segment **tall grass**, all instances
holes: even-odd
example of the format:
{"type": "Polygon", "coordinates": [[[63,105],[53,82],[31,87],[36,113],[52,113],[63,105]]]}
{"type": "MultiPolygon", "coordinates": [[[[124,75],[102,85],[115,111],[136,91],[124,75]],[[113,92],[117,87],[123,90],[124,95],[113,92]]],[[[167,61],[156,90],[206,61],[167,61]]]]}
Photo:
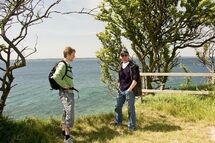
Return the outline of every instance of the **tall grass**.
{"type": "Polygon", "coordinates": [[[145,97],[144,100],[143,105],[140,105],[144,108],[148,108],[152,110],[162,111],[163,112],[167,114],[171,115],[175,117],[180,117],[185,119],[186,120],[191,121],[195,121],[202,120],[210,122],[215,122],[215,97],[210,95],[185,95],[173,94],[175,95],[167,94],[159,94],[161,95],[149,96],[145,97]]]}
{"type": "Polygon", "coordinates": [[[60,137],[61,130],[59,126],[59,121],[54,119],[40,120],[35,118],[27,119],[16,121],[7,118],[1,117],[0,119],[0,143],[50,143],[48,142],[57,143],[61,142],[61,135],[60,137]]]}
{"type": "MultiPolygon", "coordinates": [[[[104,114],[102,113],[97,115],[87,116],[83,116],[76,119],[75,124],[71,132],[75,143],[167,143],[171,142],[178,143],[197,143],[207,143],[211,142],[210,135],[210,128],[215,125],[215,97],[211,96],[178,95],[162,95],[149,96],[145,96],[142,104],[136,102],[137,124],[137,130],[133,132],[129,132],[127,129],[127,108],[124,108],[123,115],[123,122],[122,126],[116,127],[109,124],[114,118],[114,113],[104,114]]],[[[63,143],[63,136],[61,135],[60,120],[58,119],[52,119],[42,120],[34,118],[19,120],[12,120],[4,117],[0,119],[0,143],[63,143]]]]}

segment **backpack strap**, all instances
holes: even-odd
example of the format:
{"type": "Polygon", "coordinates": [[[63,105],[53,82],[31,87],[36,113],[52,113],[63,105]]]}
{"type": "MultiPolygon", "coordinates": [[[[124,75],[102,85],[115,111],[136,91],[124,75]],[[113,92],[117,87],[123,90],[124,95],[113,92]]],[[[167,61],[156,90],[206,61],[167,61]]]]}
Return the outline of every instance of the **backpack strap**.
{"type": "Polygon", "coordinates": [[[79,97],[79,90],[77,90],[77,89],[73,87],[68,89],[73,90],[75,90],[78,94],[78,99],[79,97]]]}
{"type": "Polygon", "coordinates": [[[78,91],[77,89],[73,87],[68,89],[74,90],[79,93],[79,89],[78,91]]]}
{"type": "Polygon", "coordinates": [[[67,74],[67,70],[68,66],[66,62],[63,60],[62,60],[58,63],[63,62],[65,64],[66,68],[65,73],[62,78],[62,81],[64,79],[67,74]]]}
{"type": "MultiPolygon", "coordinates": [[[[58,63],[63,62],[65,64],[66,68],[64,76],[62,77],[62,81],[65,77],[66,76],[70,78],[73,79],[72,77],[68,76],[67,75],[68,67],[67,63],[63,60],[62,60],[58,63]]],[[[77,89],[73,87],[68,89],[73,90],[75,90],[78,94],[78,99],[79,97],[79,90],[77,90],[77,89]]],[[[71,69],[70,68],[70,70],[71,70],[71,69]]]]}
{"type": "MultiPolygon", "coordinates": [[[[71,72],[72,72],[72,67],[69,66],[66,68],[70,68],[68,69],[70,70],[67,69],[67,73],[68,71],[71,72]]],[[[70,76],[66,74],[65,73],[64,78],[66,76],[71,79],[72,79],[74,78],[70,76]]]]}
{"type": "Polygon", "coordinates": [[[68,66],[66,62],[63,60],[58,63],[63,62],[65,64],[66,68],[65,73],[62,78],[62,81],[65,77],[66,76],[72,79],[74,78],[67,75],[68,69],[69,67],[70,69],[68,70],[72,72],[71,68],[73,67],[68,66]]]}
{"type": "Polygon", "coordinates": [[[129,61],[129,66],[128,64],[129,67],[131,80],[133,81],[133,70],[134,66],[136,66],[134,62],[133,61],[129,61]]]}

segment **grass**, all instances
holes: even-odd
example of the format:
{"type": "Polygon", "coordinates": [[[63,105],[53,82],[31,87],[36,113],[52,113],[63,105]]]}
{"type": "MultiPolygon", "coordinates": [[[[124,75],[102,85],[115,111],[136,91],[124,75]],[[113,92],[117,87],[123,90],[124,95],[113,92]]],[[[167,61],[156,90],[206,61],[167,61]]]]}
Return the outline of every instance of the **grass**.
{"type": "Polygon", "coordinates": [[[147,109],[157,111],[161,111],[166,114],[168,114],[172,116],[182,118],[187,121],[199,121],[203,120],[209,122],[215,122],[215,98],[214,96],[198,95],[176,95],[166,94],[164,95],[160,94],[155,96],[157,97],[149,96],[145,98],[144,97],[143,107],[147,107],[147,109]]]}
{"type": "MultiPolygon", "coordinates": [[[[142,104],[138,103],[136,104],[137,120],[137,130],[133,132],[128,132],[127,127],[127,111],[124,107],[124,121],[121,127],[116,127],[112,126],[108,123],[114,119],[114,113],[85,116],[79,118],[75,121],[75,125],[71,132],[75,143],[197,143],[212,143],[211,138],[211,130],[215,125],[215,97],[211,96],[176,95],[156,95],[154,96],[145,96],[142,104]]],[[[52,119],[42,120],[33,118],[15,121],[7,118],[0,118],[0,143],[63,143],[63,137],[61,136],[60,121],[57,119],[52,119]]]]}
{"type": "Polygon", "coordinates": [[[59,121],[57,120],[52,119],[44,120],[40,120],[35,118],[31,118],[22,120],[15,121],[7,118],[0,118],[0,143],[48,143],[50,142],[57,143],[61,142],[61,137],[58,135],[62,132],[61,131],[59,127],[59,121]]]}
{"type": "Polygon", "coordinates": [[[175,89],[182,90],[189,90],[198,91],[202,90],[213,91],[214,89],[214,85],[210,84],[203,85],[199,85],[189,86],[185,84],[186,85],[182,85],[178,88],[175,89]]]}

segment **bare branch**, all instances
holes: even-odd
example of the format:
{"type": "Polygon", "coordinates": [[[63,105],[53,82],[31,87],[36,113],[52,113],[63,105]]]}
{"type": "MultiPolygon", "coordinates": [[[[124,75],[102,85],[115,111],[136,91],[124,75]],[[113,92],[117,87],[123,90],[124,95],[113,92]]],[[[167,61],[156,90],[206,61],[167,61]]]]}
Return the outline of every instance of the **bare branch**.
{"type": "Polygon", "coordinates": [[[6,69],[0,67],[0,70],[4,72],[3,73],[2,77],[0,77],[0,81],[2,81],[2,85],[0,89],[2,91],[3,91],[1,96],[0,97],[0,114],[1,116],[5,105],[5,104],[7,97],[8,96],[10,91],[16,84],[12,86],[11,85],[13,81],[14,77],[13,76],[13,70],[22,67],[26,65],[26,58],[36,52],[36,48],[38,40],[37,39],[33,49],[26,47],[25,46],[22,50],[20,46],[19,47],[20,43],[27,37],[29,27],[40,23],[43,22],[43,19],[48,18],[51,13],[51,9],[61,1],[62,0],[54,0],[46,9],[43,4],[43,0],[6,0],[8,1],[0,2],[0,37],[2,42],[7,44],[6,45],[0,45],[0,60],[4,62],[6,66],[6,69]],[[11,34],[9,37],[9,29],[10,29],[14,28],[16,32],[17,31],[18,31],[17,35],[11,38],[11,34]],[[14,63],[12,63],[11,56],[12,51],[17,57],[14,63]],[[25,55],[24,56],[24,51],[30,50],[28,49],[32,50],[29,54],[25,55]],[[4,58],[5,55],[5,60],[4,58]]]}
{"type": "Polygon", "coordinates": [[[11,86],[11,89],[16,86],[19,84],[15,84],[11,86]]]}
{"type": "Polygon", "coordinates": [[[36,38],[36,42],[33,49],[29,49],[33,51],[24,57],[26,58],[33,54],[37,52],[37,49],[36,49],[38,42],[38,37],[36,38]]]}
{"type": "Polygon", "coordinates": [[[94,8],[89,10],[89,9],[84,8],[80,11],[76,11],[66,12],[52,11],[52,13],[57,13],[65,15],[72,14],[85,14],[93,16],[95,16],[97,15],[92,13],[94,12],[98,12],[94,10],[97,10],[99,8],[97,7],[94,8]]]}

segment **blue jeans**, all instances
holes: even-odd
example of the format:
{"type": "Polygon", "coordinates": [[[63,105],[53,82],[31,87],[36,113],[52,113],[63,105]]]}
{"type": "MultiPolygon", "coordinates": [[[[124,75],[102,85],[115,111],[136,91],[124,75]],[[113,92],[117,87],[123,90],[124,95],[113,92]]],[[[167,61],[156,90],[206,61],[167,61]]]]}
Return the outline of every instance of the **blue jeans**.
{"type": "Polygon", "coordinates": [[[128,128],[135,128],[136,124],[136,120],[135,105],[134,106],[135,102],[135,95],[133,91],[129,92],[125,91],[119,91],[118,97],[116,98],[115,113],[115,121],[117,124],[121,124],[122,122],[122,109],[123,105],[125,102],[126,100],[128,103],[128,128]]]}

